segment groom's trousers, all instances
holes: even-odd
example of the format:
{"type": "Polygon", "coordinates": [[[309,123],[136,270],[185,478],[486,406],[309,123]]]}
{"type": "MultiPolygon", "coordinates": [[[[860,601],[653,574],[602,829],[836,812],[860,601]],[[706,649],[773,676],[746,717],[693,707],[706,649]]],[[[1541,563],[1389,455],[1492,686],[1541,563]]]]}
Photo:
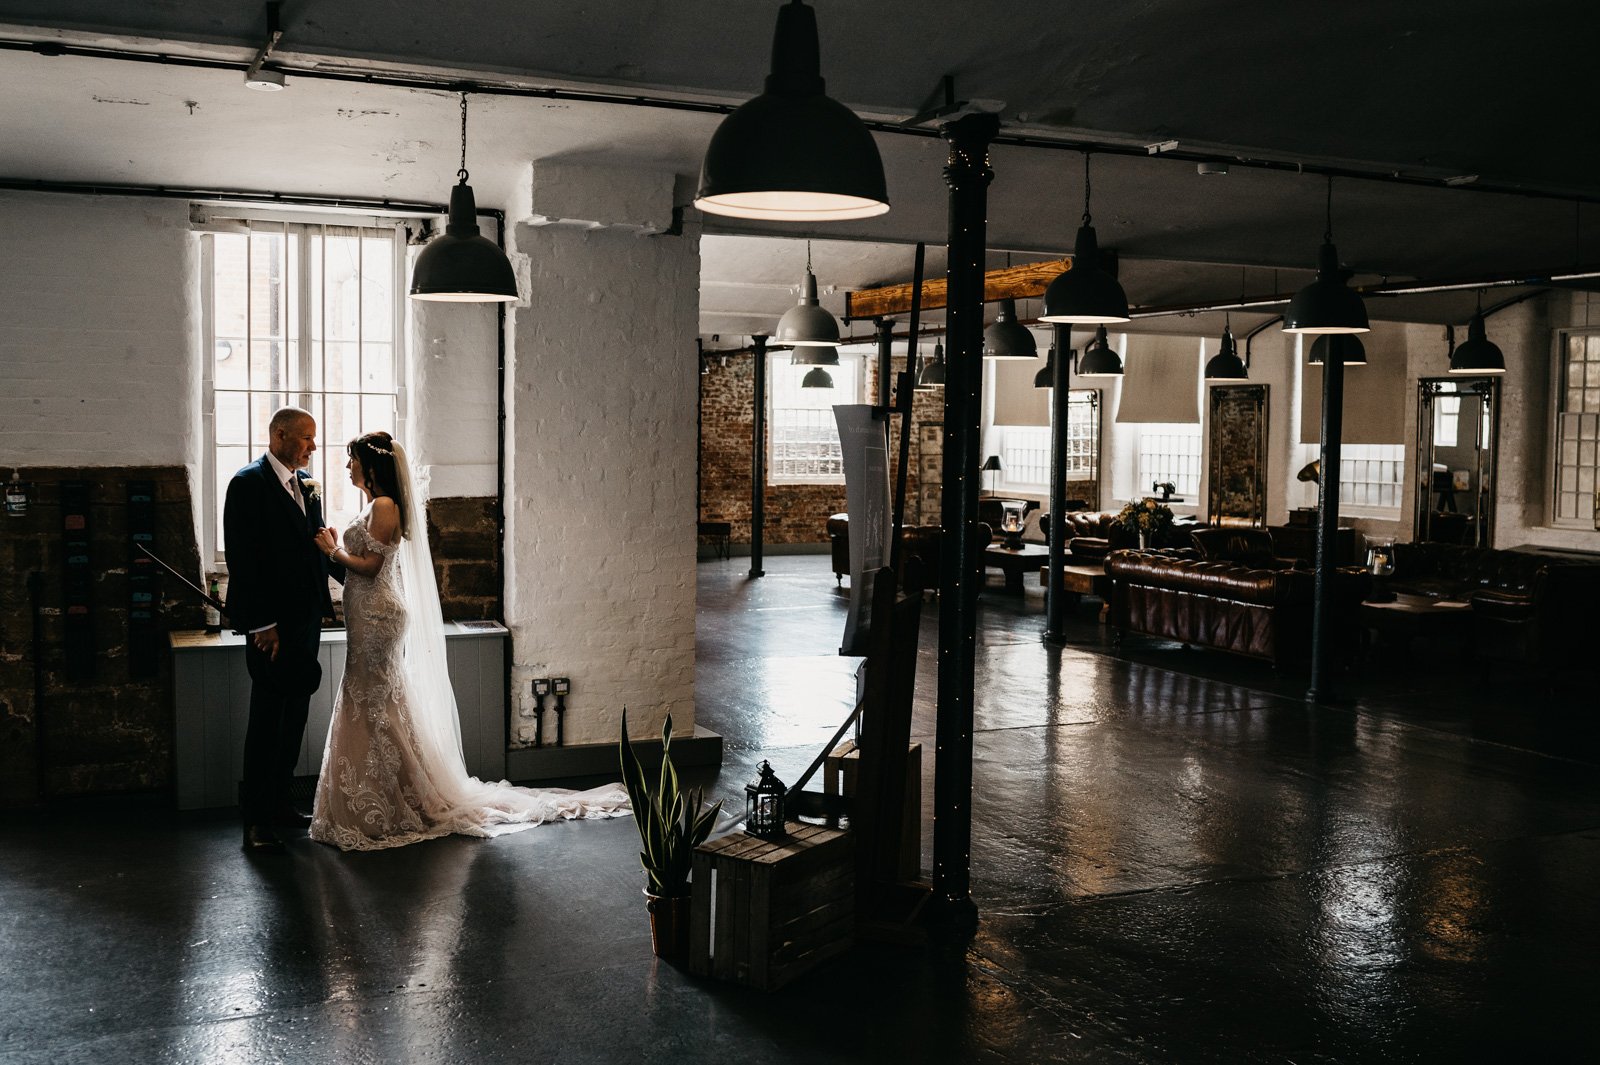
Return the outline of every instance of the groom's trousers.
{"type": "Polygon", "coordinates": [[[245,825],[266,825],[289,804],[289,788],[302,745],[311,696],[320,683],[321,671],[317,658],[320,645],[320,624],[314,620],[311,625],[292,628],[279,625],[279,653],[275,662],[249,642],[246,647],[246,665],[252,681],[240,793],[241,815],[245,825]]]}

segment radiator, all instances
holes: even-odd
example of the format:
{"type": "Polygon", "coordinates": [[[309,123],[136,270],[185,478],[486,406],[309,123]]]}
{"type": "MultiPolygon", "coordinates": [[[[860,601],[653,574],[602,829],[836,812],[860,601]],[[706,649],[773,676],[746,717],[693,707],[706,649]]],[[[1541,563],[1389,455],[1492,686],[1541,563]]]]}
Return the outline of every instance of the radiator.
{"type": "MultiPolygon", "coordinates": [[[[242,635],[176,631],[169,636],[173,658],[175,733],[175,785],[177,808],[187,810],[237,805],[250,690],[242,635]]],[[[472,775],[492,782],[505,778],[507,723],[504,668],[507,630],[497,622],[450,622],[445,625],[448,670],[457,702],[466,767],[472,775]]],[[[324,680],[312,699],[296,776],[318,775],[334,702],[342,678],[346,651],[344,630],[324,631],[320,653],[324,680]]]]}

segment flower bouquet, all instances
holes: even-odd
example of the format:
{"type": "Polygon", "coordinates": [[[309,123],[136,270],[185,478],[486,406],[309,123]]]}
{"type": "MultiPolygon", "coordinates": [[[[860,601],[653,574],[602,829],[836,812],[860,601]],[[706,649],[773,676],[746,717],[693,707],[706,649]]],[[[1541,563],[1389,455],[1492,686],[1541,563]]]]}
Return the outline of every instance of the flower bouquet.
{"type": "Polygon", "coordinates": [[[1171,529],[1175,520],[1171,508],[1149,496],[1141,500],[1128,502],[1114,518],[1117,526],[1137,536],[1141,548],[1145,548],[1171,529]]]}

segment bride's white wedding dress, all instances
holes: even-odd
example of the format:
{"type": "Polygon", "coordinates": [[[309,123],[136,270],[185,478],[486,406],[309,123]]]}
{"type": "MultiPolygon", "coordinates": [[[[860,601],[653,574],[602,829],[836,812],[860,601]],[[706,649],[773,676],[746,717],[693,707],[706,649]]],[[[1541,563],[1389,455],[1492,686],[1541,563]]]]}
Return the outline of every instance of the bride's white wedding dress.
{"type": "MultiPolygon", "coordinates": [[[[452,833],[490,837],[559,818],[606,817],[628,813],[628,798],[620,783],[585,792],[521,788],[505,782],[486,783],[466,774],[454,699],[444,672],[442,622],[436,604],[429,616],[421,616],[431,598],[407,594],[405,564],[413,553],[375,539],[367,528],[371,505],[346,529],[342,545],[352,554],[378,554],[385,560],[375,578],[348,572],[344,594],[347,641],[346,666],[334,709],[315,797],[310,837],[346,850],[382,850],[452,833]]],[[[421,554],[430,571],[422,576],[434,605],[438,602],[425,547],[421,554]]],[[[415,536],[426,538],[425,525],[411,524],[415,536]]],[[[420,507],[410,506],[413,520],[420,507]]]]}

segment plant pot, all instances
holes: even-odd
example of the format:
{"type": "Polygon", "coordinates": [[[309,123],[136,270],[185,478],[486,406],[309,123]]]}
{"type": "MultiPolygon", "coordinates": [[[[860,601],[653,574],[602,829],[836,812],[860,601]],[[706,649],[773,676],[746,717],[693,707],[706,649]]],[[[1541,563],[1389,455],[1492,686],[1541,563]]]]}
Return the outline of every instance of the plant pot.
{"type": "Polygon", "coordinates": [[[688,953],[691,903],[691,896],[687,894],[667,897],[651,895],[646,891],[646,908],[650,916],[653,952],[657,957],[670,961],[686,959],[688,953]]]}

